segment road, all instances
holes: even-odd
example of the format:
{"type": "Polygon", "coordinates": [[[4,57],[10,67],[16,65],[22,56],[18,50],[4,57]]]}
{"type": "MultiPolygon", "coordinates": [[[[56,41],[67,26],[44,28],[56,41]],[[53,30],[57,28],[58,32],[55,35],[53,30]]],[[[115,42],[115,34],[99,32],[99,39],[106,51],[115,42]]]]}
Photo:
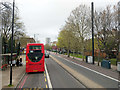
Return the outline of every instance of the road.
{"type": "Polygon", "coordinates": [[[45,61],[47,69],[46,69],[44,73],[33,73],[25,74],[25,75],[21,82],[18,86],[17,88],[49,88],[48,77],[46,73],[48,72],[50,80],[53,89],[54,88],[87,88],[85,87],[90,88],[118,88],[118,82],[110,78],[108,78],[103,75],[101,75],[97,73],[83,67],[78,64],[72,62],[66,59],[61,57],[54,54],[51,54],[51,58],[46,58],[45,61]]]}
{"type": "MultiPolygon", "coordinates": [[[[47,58],[45,59],[46,65],[50,79],[50,80],[52,84],[52,88],[85,88],[85,86],[83,85],[77,80],[72,76],[64,69],[58,64],[53,60],[51,58],[47,58]]],[[[24,78],[22,80],[19,84],[17,88],[49,88],[48,77],[46,73],[46,69],[44,73],[33,73],[25,74],[24,78]]]]}
{"type": "Polygon", "coordinates": [[[63,58],[55,55],[54,54],[50,54],[55,58],[60,62],[61,62],[65,65],[69,67],[73,70],[77,72],[77,74],[80,74],[82,78],[83,77],[85,79],[81,79],[83,83],[87,86],[88,86],[88,88],[94,87],[95,85],[102,88],[118,88],[118,82],[112,79],[104,77],[104,76],[91,71],[85,68],[84,68],[77,64],[75,64],[71,62],[70,61],[63,58]],[[86,79],[87,81],[88,82],[85,81],[86,79]],[[90,86],[91,83],[92,86],[90,86]]]}
{"type": "Polygon", "coordinates": [[[30,74],[25,74],[25,75],[21,82],[17,88],[48,88],[47,78],[46,77],[45,73],[28,73],[30,74]]]}
{"type": "Polygon", "coordinates": [[[84,88],[86,87],[79,82],[72,76],[64,69],[58,64],[53,60],[51,58],[47,58],[46,60],[46,64],[49,74],[53,88],[84,88]]]}

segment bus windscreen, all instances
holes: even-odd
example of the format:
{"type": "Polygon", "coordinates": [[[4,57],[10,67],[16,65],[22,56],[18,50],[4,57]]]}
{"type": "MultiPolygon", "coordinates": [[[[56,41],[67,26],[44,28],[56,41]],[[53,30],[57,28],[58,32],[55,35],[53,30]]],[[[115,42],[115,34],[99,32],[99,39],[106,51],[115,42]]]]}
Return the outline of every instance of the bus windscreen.
{"type": "Polygon", "coordinates": [[[27,55],[30,61],[31,60],[33,62],[39,62],[43,56],[43,53],[41,53],[41,50],[29,50],[29,53],[27,55]]]}

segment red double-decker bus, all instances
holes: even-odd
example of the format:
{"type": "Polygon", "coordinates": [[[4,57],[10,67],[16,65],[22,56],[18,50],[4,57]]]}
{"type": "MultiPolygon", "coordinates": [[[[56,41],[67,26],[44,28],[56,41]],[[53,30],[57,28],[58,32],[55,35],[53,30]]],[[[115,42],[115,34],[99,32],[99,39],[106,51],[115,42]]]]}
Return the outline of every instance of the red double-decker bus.
{"type": "Polygon", "coordinates": [[[45,56],[44,51],[44,45],[40,43],[29,43],[28,45],[27,43],[26,52],[26,73],[33,72],[44,72],[45,68],[44,70],[44,64],[45,58],[44,54],[45,56]]]}

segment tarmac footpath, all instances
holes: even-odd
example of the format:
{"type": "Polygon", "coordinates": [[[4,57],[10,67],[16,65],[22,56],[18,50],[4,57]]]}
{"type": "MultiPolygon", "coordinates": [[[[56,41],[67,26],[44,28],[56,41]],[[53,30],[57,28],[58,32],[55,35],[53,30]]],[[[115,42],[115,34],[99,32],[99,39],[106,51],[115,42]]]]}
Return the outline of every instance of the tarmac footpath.
{"type": "MultiPolygon", "coordinates": [[[[1,74],[2,72],[2,86],[3,90],[5,88],[15,88],[20,81],[21,79],[25,74],[25,68],[26,70],[25,65],[23,62],[23,66],[20,66],[16,67],[18,66],[13,66],[12,69],[12,85],[14,86],[10,87],[8,86],[10,83],[10,66],[8,66],[8,68],[4,71],[0,71],[1,74]]],[[[22,59],[24,62],[25,56],[26,55],[19,56],[22,58],[22,59]]]]}

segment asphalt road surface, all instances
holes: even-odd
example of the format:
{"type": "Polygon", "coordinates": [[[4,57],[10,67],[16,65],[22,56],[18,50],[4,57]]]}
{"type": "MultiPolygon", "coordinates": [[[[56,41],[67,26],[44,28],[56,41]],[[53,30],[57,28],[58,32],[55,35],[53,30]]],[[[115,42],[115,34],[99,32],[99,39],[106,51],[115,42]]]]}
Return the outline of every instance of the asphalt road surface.
{"type": "MultiPolygon", "coordinates": [[[[59,57],[55,55],[51,54],[51,55],[61,62],[65,64],[66,65],[79,73],[90,80],[91,81],[92,81],[97,84],[103,87],[104,88],[118,88],[118,82],[114,80],[110,79],[96,73],[84,68],[79,66],[79,65],[74,64],[68,61],[61,57],[59,57]]],[[[87,84],[89,84],[88,82],[87,84]]]]}
{"type": "Polygon", "coordinates": [[[46,77],[45,72],[43,73],[38,73],[40,72],[36,73],[32,73],[26,74],[25,75],[21,82],[17,88],[40,88],[38,89],[43,88],[48,88],[47,78],[46,77]]]}
{"type": "Polygon", "coordinates": [[[46,64],[50,78],[52,85],[53,88],[85,88],[84,85],[83,85],[79,82],[72,76],[64,69],[58,64],[53,60],[50,58],[46,58],[46,64]]]}
{"type": "MultiPolygon", "coordinates": [[[[52,84],[52,88],[85,88],[85,86],[83,85],[77,80],[72,76],[63,68],[53,60],[51,58],[47,58],[45,59],[46,65],[50,79],[50,80],[52,84]]],[[[25,74],[24,78],[22,80],[19,84],[17,88],[23,88],[23,89],[27,88],[38,89],[45,88],[49,88],[48,81],[48,76],[46,74],[46,69],[44,73],[31,73],[25,74]]]]}
{"type": "MultiPolygon", "coordinates": [[[[52,86],[52,88],[86,88],[84,87],[88,85],[90,84],[92,85],[91,83],[93,82],[93,86],[94,86],[94,83],[103,87],[104,88],[118,88],[118,82],[109,78],[107,78],[103,76],[91,71],[80,66],[70,62],[61,57],[59,57],[55,55],[51,54],[51,55],[59,61],[63,63],[67,66],[71,68],[71,69],[75,71],[79,74],[83,75],[85,80],[89,80],[89,82],[87,81],[88,82],[87,85],[86,84],[82,82],[82,83],[76,79],[69,73],[68,74],[68,70],[67,72],[66,69],[59,65],[56,61],[51,58],[46,58],[45,61],[48,72],[52,86]]],[[[49,88],[48,82],[47,78],[48,80],[47,74],[46,76],[46,71],[43,73],[33,73],[25,74],[24,78],[22,80],[18,86],[17,88],[49,88]]],[[[81,78],[80,76],[79,78],[81,78]]],[[[89,88],[88,86],[87,88],[89,88]]]]}

